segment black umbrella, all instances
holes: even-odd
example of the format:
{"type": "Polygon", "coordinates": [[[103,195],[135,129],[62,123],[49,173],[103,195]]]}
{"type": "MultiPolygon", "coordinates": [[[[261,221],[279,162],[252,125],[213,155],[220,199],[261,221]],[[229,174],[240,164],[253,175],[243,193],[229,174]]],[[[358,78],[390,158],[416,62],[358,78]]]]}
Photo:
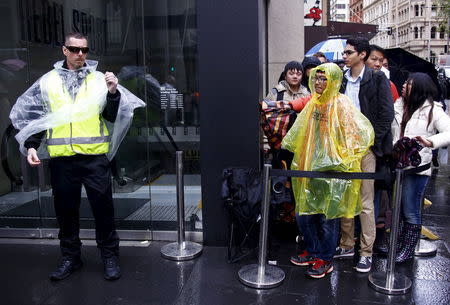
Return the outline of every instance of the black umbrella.
{"type": "Polygon", "coordinates": [[[409,74],[413,72],[422,72],[428,74],[439,88],[438,78],[437,80],[438,73],[436,69],[434,64],[405,50],[401,48],[392,48],[385,50],[387,59],[389,60],[390,80],[396,85],[400,93],[402,87],[404,83],[407,79],[409,74]]]}

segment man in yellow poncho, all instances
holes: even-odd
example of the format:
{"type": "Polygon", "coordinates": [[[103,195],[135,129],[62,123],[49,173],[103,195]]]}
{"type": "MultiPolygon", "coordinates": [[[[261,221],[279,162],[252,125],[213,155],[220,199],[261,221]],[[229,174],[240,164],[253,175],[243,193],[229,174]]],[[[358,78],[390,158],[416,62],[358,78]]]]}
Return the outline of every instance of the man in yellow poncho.
{"type": "MultiPolygon", "coordinates": [[[[294,124],[282,142],[283,147],[294,153],[291,169],[306,171],[322,171],[361,172],[360,165],[361,159],[373,144],[374,132],[371,123],[353,105],[349,98],[339,92],[343,75],[339,67],[332,63],[325,63],[312,70],[310,75],[309,84],[312,94],[311,98],[297,118],[294,124]]],[[[337,242],[340,217],[353,217],[361,212],[360,190],[361,180],[355,180],[311,178],[293,178],[292,182],[296,203],[296,211],[301,229],[305,238],[306,250],[298,255],[291,257],[291,262],[296,265],[310,266],[305,275],[314,278],[321,278],[333,270],[332,260],[337,242]]]]}

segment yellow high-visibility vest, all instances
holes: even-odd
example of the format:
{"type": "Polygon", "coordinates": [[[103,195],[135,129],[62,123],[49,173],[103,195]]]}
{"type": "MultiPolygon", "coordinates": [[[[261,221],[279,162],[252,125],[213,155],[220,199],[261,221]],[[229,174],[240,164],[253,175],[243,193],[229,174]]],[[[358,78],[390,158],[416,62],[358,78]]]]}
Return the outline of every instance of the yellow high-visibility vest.
{"type": "MultiPolygon", "coordinates": [[[[55,127],[47,131],[46,139],[47,147],[50,157],[71,156],[76,154],[97,155],[108,153],[110,138],[107,127],[105,123],[98,113],[85,120],[77,121],[55,127]]],[[[54,70],[49,73],[48,77],[41,81],[41,92],[47,92],[44,97],[51,112],[55,112],[67,103],[83,103],[89,95],[96,91],[104,89],[106,86],[104,79],[96,77],[95,73],[89,73],[82,82],[75,99],[71,97],[58,73],[54,70]]]]}

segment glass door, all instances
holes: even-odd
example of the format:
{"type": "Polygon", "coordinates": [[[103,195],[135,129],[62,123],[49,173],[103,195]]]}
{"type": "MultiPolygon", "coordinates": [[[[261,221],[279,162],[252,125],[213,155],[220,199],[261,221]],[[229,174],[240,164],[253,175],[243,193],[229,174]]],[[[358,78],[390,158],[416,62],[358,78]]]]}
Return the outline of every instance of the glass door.
{"type": "MultiPolygon", "coordinates": [[[[116,223],[122,235],[132,239],[135,231],[138,237],[153,238],[152,232],[174,232],[176,228],[176,206],[175,151],[184,150],[186,230],[201,231],[201,200],[199,154],[200,127],[199,122],[199,97],[197,82],[197,38],[195,0],[145,1],[108,0],[46,1],[21,0],[17,1],[0,1],[0,25],[11,30],[2,32],[0,42],[0,124],[1,149],[0,186],[0,236],[2,229],[26,228],[43,237],[55,236],[57,225],[54,211],[48,161],[44,160],[38,168],[31,168],[18,152],[18,145],[14,138],[16,132],[9,121],[9,113],[17,98],[41,76],[50,70],[55,62],[64,59],[61,49],[66,33],[76,31],[88,37],[90,50],[88,59],[99,61],[98,70],[102,72],[110,71],[115,73],[119,79],[119,83],[145,102],[147,106],[136,110],[131,126],[111,164],[116,223]]],[[[83,189],[80,205],[80,225],[82,229],[94,229],[94,221],[86,194],[83,189]]],[[[91,236],[92,230],[82,232],[91,236]]]]}

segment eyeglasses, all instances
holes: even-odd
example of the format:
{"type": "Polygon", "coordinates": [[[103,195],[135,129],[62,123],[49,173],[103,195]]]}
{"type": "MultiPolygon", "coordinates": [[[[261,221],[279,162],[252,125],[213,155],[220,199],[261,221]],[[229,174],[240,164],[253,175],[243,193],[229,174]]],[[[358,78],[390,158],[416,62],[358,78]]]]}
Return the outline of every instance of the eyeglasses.
{"type": "Polygon", "coordinates": [[[317,82],[319,83],[323,83],[327,82],[327,78],[323,77],[313,77],[312,80],[313,83],[317,82]]]}
{"type": "Polygon", "coordinates": [[[341,54],[343,55],[341,56],[346,55],[347,55],[347,56],[352,54],[356,52],[357,51],[348,50],[343,51],[341,54]]]}
{"type": "Polygon", "coordinates": [[[65,46],[66,50],[67,49],[72,53],[78,54],[80,51],[84,54],[88,53],[89,51],[89,47],[81,47],[69,46],[65,46]]]}

